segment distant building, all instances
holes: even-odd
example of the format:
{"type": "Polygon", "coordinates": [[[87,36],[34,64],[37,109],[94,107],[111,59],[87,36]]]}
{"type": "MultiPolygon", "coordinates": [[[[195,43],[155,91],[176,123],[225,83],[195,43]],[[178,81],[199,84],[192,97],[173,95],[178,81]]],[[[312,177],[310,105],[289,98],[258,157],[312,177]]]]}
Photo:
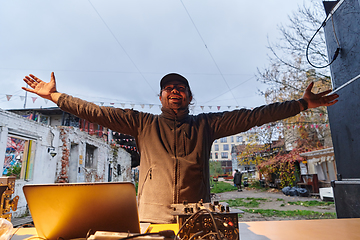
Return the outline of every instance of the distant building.
{"type": "Polygon", "coordinates": [[[232,158],[232,150],[234,146],[248,143],[257,141],[255,133],[255,130],[251,131],[248,131],[244,133],[240,133],[235,135],[225,137],[215,140],[213,144],[212,144],[210,156],[210,161],[220,161],[225,174],[226,173],[231,173],[234,169],[232,158]]]}
{"type": "MultiPolygon", "coordinates": [[[[337,170],[335,161],[334,156],[334,151],[332,147],[330,148],[322,149],[304,153],[300,154],[300,156],[306,159],[300,162],[301,177],[300,182],[307,183],[308,176],[316,175],[318,183],[318,188],[331,187],[331,181],[337,180],[337,170]]],[[[319,192],[315,190],[317,189],[312,189],[312,191],[319,192]]]]}

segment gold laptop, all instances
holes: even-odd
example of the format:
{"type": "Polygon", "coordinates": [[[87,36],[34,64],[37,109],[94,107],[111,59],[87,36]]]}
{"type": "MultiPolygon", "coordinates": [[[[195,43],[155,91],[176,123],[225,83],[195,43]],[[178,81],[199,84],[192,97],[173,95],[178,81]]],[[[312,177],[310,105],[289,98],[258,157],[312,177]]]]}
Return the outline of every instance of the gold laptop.
{"type": "Polygon", "coordinates": [[[23,189],[28,205],[38,236],[48,239],[56,239],[61,238],[66,239],[81,238],[85,238],[88,233],[93,233],[97,231],[127,232],[134,233],[140,233],[140,228],[137,205],[135,188],[133,184],[129,182],[112,182],[110,183],[82,183],[60,184],[33,184],[25,185],[23,189]]]}

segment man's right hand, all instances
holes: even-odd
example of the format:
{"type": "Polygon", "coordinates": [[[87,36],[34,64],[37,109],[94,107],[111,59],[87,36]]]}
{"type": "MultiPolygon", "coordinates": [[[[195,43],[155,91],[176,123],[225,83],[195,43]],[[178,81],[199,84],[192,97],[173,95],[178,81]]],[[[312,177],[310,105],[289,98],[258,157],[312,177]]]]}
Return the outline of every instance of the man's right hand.
{"type": "Polygon", "coordinates": [[[56,104],[61,94],[61,93],[57,92],[54,72],[52,72],[51,75],[51,79],[48,83],[43,81],[35,76],[31,74],[30,74],[23,79],[28,85],[31,88],[28,88],[22,87],[22,89],[29,92],[34,93],[41,97],[52,101],[56,104]]]}

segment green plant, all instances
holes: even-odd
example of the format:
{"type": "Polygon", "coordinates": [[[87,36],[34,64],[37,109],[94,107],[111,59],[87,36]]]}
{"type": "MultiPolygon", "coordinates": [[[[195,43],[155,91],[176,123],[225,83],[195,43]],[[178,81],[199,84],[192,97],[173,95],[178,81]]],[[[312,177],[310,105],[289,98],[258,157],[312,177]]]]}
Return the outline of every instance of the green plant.
{"type": "Polygon", "coordinates": [[[231,184],[225,182],[219,181],[217,182],[213,182],[213,187],[212,185],[211,193],[218,193],[232,191],[237,190],[237,187],[236,187],[231,184]]]}
{"type": "Polygon", "coordinates": [[[311,201],[303,201],[287,202],[291,205],[299,205],[307,207],[312,206],[327,206],[334,205],[334,203],[332,202],[325,202],[313,200],[309,200],[311,201]]]}
{"type": "Polygon", "coordinates": [[[8,171],[6,175],[9,176],[16,176],[17,180],[18,179],[20,178],[21,168],[20,164],[16,164],[12,166],[8,169],[8,171]]]}
{"type": "Polygon", "coordinates": [[[210,176],[213,177],[218,177],[218,176],[223,174],[223,170],[221,166],[221,162],[217,161],[210,161],[209,164],[210,176]]]}
{"type": "Polygon", "coordinates": [[[328,219],[332,219],[336,218],[336,213],[328,213],[330,212],[324,213],[314,211],[304,210],[290,210],[284,211],[272,209],[244,209],[245,212],[256,214],[260,214],[265,217],[274,217],[272,216],[279,217],[286,217],[303,216],[308,218],[309,219],[322,219],[320,218],[328,219]]]}
{"type": "Polygon", "coordinates": [[[259,207],[260,203],[259,201],[268,201],[268,199],[264,198],[245,198],[247,199],[242,198],[238,198],[236,199],[232,199],[226,200],[230,207],[239,207],[239,206],[252,208],[255,207],[259,207]]]}
{"type": "Polygon", "coordinates": [[[251,183],[250,181],[249,188],[258,189],[265,189],[262,187],[261,186],[259,181],[252,181],[251,183]]]}
{"type": "Polygon", "coordinates": [[[246,200],[250,200],[261,201],[270,201],[266,198],[255,198],[247,197],[246,200]]]}

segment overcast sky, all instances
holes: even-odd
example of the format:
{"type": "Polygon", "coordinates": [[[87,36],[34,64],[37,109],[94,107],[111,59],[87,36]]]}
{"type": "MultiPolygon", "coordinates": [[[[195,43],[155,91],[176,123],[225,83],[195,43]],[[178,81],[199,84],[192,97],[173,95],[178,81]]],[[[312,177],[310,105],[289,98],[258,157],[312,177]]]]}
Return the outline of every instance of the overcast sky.
{"type": "MultiPolygon", "coordinates": [[[[172,72],[180,73],[188,79],[194,95],[195,103],[192,113],[197,114],[202,112],[232,110],[238,107],[255,107],[265,103],[264,98],[258,94],[258,90],[267,87],[256,80],[255,75],[258,68],[268,67],[267,50],[268,37],[274,43],[279,37],[278,24],[287,24],[289,16],[302,4],[304,0],[262,0],[254,1],[232,0],[70,0],[50,1],[46,0],[0,1],[0,109],[14,109],[23,108],[25,92],[20,88],[26,84],[22,81],[25,75],[32,73],[45,81],[49,81],[51,71],[55,72],[58,90],[102,105],[130,108],[159,114],[159,80],[166,74],[172,72]]],[[[26,108],[55,107],[53,103],[47,102],[33,94],[27,94],[26,108]]]]}

